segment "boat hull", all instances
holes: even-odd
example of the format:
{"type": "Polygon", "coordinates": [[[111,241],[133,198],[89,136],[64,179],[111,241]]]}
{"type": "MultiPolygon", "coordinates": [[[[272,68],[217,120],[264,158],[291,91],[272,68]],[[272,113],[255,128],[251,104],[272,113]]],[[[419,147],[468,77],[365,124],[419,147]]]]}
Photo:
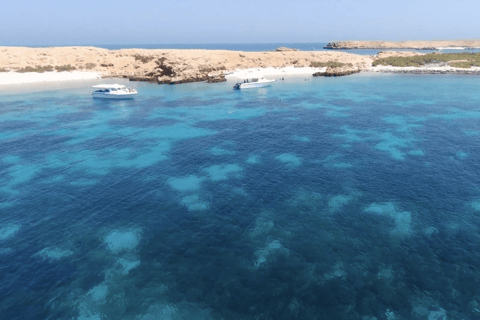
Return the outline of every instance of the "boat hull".
{"type": "Polygon", "coordinates": [[[121,100],[128,99],[132,99],[135,97],[137,93],[133,93],[117,94],[112,94],[98,93],[94,93],[92,94],[93,98],[108,99],[121,100]]]}
{"type": "Polygon", "coordinates": [[[266,82],[268,83],[242,83],[238,86],[235,86],[234,89],[245,89],[258,88],[271,86],[271,82],[266,82]]]}

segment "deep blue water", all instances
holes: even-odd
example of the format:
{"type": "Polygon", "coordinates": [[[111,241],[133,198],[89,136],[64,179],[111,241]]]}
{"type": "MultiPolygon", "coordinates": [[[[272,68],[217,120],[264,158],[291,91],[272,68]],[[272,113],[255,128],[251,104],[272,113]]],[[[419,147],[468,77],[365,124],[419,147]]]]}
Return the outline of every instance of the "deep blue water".
{"type": "Polygon", "coordinates": [[[356,75],[343,78],[281,81],[266,89],[232,91],[232,83],[211,84],[199,83],[173,86],[133,83],[140,95],[133,101],[93,101],[88,88],[1,95],[0,104],[0,319],[322,319],[417,319],[434,320],[479,318],[480,288],[480,104],[479,77],[459,76],[370,76],[356,75]]]}

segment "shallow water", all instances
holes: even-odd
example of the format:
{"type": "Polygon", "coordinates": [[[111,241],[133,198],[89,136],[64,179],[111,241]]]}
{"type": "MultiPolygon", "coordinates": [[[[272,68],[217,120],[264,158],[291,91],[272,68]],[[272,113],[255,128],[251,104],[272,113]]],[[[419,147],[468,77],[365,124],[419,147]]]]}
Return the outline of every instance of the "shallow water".
{"type": "Polygon", "coordinates": [[[167,86],[133,83],[140,93],[136,101],[92,101],[89,88],[4,95],[0,97],[0,308],[1,319],[276,319],[478,319],[480,298],[480,167],[479,163],[480,109],[479,77],[459,76],[352,76],[343,78],[281,81],[268,88],[234,92],[232,83],[167,86]]]}

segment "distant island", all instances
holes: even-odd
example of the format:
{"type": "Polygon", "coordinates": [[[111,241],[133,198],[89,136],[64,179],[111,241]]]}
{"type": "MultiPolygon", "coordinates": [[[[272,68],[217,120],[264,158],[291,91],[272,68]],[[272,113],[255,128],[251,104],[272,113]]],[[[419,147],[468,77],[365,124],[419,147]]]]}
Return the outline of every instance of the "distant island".
{"type": "Polygon", "coordinates": [[[448,48],[480,48],[480,40],[436,40],[432,41],[402,41],[398,42],[390,41],[341,41],[328,43],[324,48],[327,49],[401,49],[424,50],[432,50],[448,48]]]}

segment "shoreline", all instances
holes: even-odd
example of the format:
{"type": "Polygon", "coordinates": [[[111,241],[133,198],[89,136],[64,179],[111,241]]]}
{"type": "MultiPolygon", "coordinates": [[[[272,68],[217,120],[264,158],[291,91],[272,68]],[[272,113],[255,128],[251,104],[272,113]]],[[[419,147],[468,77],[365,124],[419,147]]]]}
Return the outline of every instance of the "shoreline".
{"type": "MultiPolygon", "coordinates": [[[[3,90],[7,90],[24,89],[29,87],[54,88],[69,86],[74,86],[78,84],[88,83],[101,81],[106,83],[123,82],[136,82],[127,78],[119,77],[101,77],[100,72],[89,72],[71,71],[69,72],[20,73],[14,72],[0,73],[0,84],[3,90]]],[[[327,68],[300,67],[289,66],[281,68],[257,68],[239,69],[221,75],[225,76],[225,81],[232,81],[234,82],[243,77],[257,75],[261,74],[267,78],[272,78],[278,81],[278,77],[290,79],[303,77],[312,78],[314,73],[325,73],[327,68]]],[[[480,75],[480,67],[473,67],[469,69],[457,68],[446,66],[403,67],[384,66],[375,66],[360,71],[360,75],[367,76],[372,76],[382,74],[446,74],[469,75],[480,75]]],[[[206,81],[197,81],[200,82],[208,82],[206,81]]]]}

